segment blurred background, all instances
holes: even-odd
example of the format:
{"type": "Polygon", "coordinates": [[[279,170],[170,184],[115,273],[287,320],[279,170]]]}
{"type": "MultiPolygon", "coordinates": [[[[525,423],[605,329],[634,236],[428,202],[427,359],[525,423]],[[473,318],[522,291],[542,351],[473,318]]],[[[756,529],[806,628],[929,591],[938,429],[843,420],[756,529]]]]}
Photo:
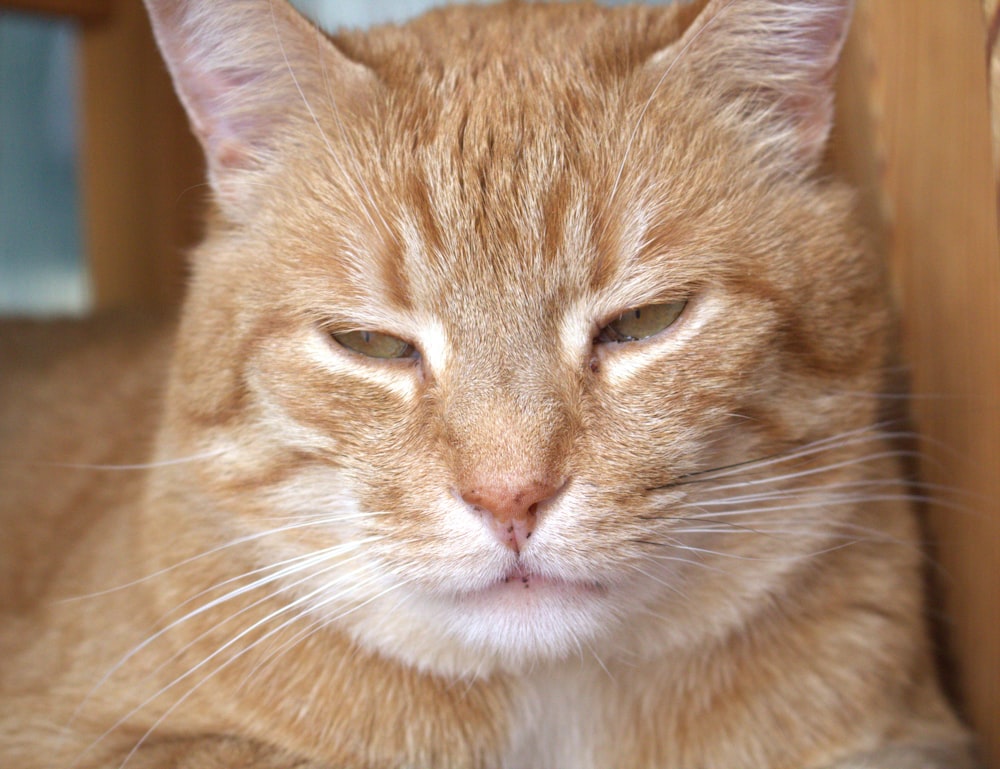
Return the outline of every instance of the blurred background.
{"type": "Polygon", "coordinates": [[[0,312],[80,312],[87,306],[88,292],[81,247],[77,178],[77,64],[76,25],[72,21],[33,14],[0,11],[0,312]]]}

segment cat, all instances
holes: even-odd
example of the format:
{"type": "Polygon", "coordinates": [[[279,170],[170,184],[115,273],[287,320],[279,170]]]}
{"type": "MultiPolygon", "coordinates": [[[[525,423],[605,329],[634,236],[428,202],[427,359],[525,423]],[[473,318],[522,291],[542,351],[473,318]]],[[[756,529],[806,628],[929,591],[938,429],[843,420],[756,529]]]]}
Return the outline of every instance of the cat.
{"type": "Polygon", "coordinates": [[[280,0],[147,0],[156,36],[206,156],[214,204],[177,330],[113,319],[89,328],[12,326],[3,337],[4,622],[0,634],[0,762],[4,767],[327,769],[972,769],[971,741],[939,690],[923,620],[922,559],[894,438],[874,395],[884,388],[892,327],[881,263],[855,222],[851,192],[819,169],[832,120],[832,76],[850,18],[850,0],[719,0],[661,7],[515,3],[437,9],[405,25],[326,36],[280,0]]]}

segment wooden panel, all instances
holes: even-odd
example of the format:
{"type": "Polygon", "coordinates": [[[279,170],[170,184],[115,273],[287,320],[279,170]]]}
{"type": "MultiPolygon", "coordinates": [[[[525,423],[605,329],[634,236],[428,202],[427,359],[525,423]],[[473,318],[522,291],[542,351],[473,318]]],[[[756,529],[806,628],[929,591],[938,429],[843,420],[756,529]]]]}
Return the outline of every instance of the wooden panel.
{"type": "Polygon", "coordinates": [[[835,163],[863,189],[863,214],[876,228],[876,239],[886,247],[901,313],[902,347],[912,375],[912,413],[922,436],[922,479],[955,490],[940,497],[959,502],[961,509],[933,503],[929,509],[945,615],[965,711],[981,736],[989,765],[1000,768],[1000,406],[1000,265],[987,78],[986,31],[981,3],[971,0],[860,0],[842,74],[841,127],[834,152],[835,163]]]}
{"type": "Polygon", "coordinates": [[[184,286],[184,250],[197,239],[203,199],[201,155],[155,47],[143,5],[135,0],[115,0],[111,16],[105,21],[84,25],[81,45],[83,106],[82,185],[86,248],[96,309],[127,305],[172,305],[178,303],[184,286]]]}
{"type": "Polygon", "coordinates": [[[1000,0],[983,0],[984,13],[986,22],[987,36],[987,49],[989,61],[989,81],[991,108],[991,122],[994,156],[993,155],[994,173],[997,196],[998,212],[1000,212],[1000,0]]]}

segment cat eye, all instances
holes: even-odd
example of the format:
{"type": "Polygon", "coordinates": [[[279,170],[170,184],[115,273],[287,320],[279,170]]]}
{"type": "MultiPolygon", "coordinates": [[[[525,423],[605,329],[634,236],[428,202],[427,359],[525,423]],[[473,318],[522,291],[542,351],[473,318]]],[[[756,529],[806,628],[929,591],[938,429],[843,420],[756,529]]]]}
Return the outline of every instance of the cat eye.
{"type": "Polygon", "coordinates": [[[598,342],[606,343],[610,342],[619,343],[638,341],[651,337],[671,326],[680,316],[687,304],[686,300],[644,306],[628,310],[602,328],[597,338],[598,342]]]}
{"type": "Polygon", "coordinates": [[[397,359],[415,356],[416,350],[412,344],[390,335],[372,331],[358,330],[341,332],[331,332],[330,336],[341,346],[352,351],[368,357],[383,359],[397,359]]]}

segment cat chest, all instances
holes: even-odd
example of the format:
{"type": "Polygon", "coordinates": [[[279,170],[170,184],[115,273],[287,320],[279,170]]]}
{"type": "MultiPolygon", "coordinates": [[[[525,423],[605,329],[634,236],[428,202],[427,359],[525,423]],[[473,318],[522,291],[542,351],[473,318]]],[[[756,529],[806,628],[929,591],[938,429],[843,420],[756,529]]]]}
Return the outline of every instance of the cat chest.
{"type": "Polygon", "coordinates": [[[605,769],[619,764],[623,750],[622,737],[632,743],[631,729],[622,723],[624,710],[616,692],[616,684],[602,669],[594,670],[586,668],[570,672],[542,673],[528,677],[515,700],[515,711],[512,715],[509,745],[501,765],[505,769],[605,769]]]}

